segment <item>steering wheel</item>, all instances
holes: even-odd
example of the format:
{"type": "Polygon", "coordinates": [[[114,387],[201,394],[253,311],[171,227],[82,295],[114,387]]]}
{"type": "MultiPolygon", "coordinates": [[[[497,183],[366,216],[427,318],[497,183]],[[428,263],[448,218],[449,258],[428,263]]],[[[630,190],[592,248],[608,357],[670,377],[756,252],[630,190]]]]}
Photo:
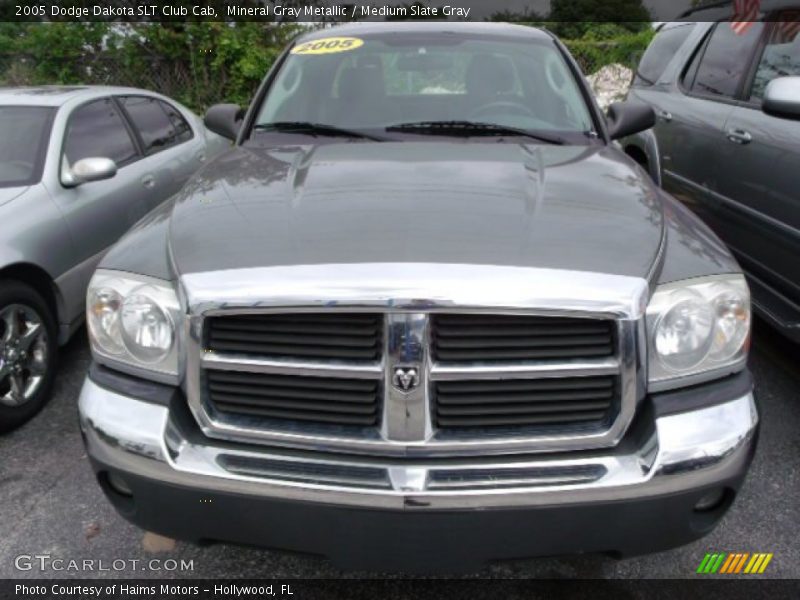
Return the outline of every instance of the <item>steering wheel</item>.
{"type": "Polygon", "coordinates": [[[523,116],[536,117],[535,113],[526,105],[512,100],[497,100],[486,104],[473,111],[471,115],[471,120],[477,120],[483,115],[490,114],[505,113],[523,116]]]}

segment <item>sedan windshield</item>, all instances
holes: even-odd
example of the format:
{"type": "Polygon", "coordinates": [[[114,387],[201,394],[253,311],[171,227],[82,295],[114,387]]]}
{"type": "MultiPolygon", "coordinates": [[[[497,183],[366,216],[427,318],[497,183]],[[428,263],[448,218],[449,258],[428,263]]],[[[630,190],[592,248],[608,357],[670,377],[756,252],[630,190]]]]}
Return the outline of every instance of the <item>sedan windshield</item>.
{"type": "Polygon", "coordinates": [[[52,115],[55,109],[44,107],[14,106],[0,106],[0,187],[12,187],[30,185],[36,183],[40,180],[45,151],[49,136],[52,115]]]}
{"type": "Polygon", "coordinates": [[[493,139],[508,137],[524,138],[527,143],[588,143],[587,133],[594,130],[591,114],[573,74],[555,43],[549,39],[478,36],[395,33],[354,37],[332,37],[297,44],[290,52],[271,86],[256,119],[255,131],[334,136],[338,132],[351,139],[373,140],[445,136],[493,139]]]}

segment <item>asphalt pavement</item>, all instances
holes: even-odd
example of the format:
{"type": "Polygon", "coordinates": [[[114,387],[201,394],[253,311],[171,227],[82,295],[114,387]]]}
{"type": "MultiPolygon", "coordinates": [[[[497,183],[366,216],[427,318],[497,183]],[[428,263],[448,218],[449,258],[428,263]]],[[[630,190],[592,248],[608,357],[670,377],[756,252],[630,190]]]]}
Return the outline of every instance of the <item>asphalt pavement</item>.
{"type": "MultiPolygon", "coordinates": [[[[0,578],[113,577],[292,578],[398,576],[402,574],[344,573],[330,567],[323,559],[221,544],[202,547],[161,538],[143,532],[117,515],[94,480],[80,437],[76,409],[77,397],[91,359],[83,330],[63,351],[55,396],[38,417],[14,433],[0,437],[0,578]],[[93,561],[93,570],[40,570],[35,554],[48,556],[63,569],[70,569],[70,561],[93,561]],[[182,562],[191,564],[191,570],[172,570],[182,562]],[[141,570],[146,563],[162,570],[141,570]],[[101,558],[107,570],[98,572],[101,558]]],[[[763,577],[800,578],[800,354],[800,349],[757,321],[751,358],[762,419],[761,439],[754,463],[737,501],[716,530],[696,543],[668,552],[620,561],[604,556],[582,556],[554,559],[536,559],[493,565],[470,576],[513,578],[695,578],[695,570],[706,552],[769,552],[775,555],[763,577]]]]}

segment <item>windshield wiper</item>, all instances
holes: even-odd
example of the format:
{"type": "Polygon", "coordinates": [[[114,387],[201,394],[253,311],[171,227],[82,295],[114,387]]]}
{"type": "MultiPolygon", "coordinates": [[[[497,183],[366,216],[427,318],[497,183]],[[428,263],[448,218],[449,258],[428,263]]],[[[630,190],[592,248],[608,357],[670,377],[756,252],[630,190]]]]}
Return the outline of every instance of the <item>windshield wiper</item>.
{"type": "Polygon", "coordinates": [[[426,121],[398,124],[386,128],[387,131],[413,132],[426,133],[437,135],[486,136],[518,136],[530,138],[550,144],[561,145],[566,143],[565,139],[557,136],[540,132],[490,123],[467,121],[457,121],[426,121]]]}
{"type": "Polygon", "coordinates": [[[345,137],[359,139],[365,139],[375,141],[384,141],[384,139],[364,132],[346,129],[327,124],[307,122],[293,122],[287,121],[259,124],[255,125],[254,129],[260,131],[270,131],[339,137],[345,137]]]}

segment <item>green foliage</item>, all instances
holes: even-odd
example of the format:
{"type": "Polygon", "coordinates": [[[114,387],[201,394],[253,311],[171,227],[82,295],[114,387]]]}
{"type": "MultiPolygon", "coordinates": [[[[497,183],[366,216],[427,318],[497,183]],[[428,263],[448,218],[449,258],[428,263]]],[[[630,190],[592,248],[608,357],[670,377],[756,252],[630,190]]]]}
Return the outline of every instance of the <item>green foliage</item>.
{"type": "Polygon", "coordinates": [[[255,22],[226,23],[216,22],[182,22],[176,23],[48,23],[35,24],[0,23],[0,84],[72,84],[76,83],[126,85],[156,90],[170,96],[200,112],[211,104],[222,100],[246,104],[262,79],[286,44],[303,29],[302,25],[255,22]]]}
{"type": "MultiPolygon", "coordinates": [[[[26,24],[3,22],[0,26],[0,56],[18,56],[27,58],[24,64],[29,76],[37,83],[49,82],[66,83],[79,83],[82,77],[78,63],[85,58],[91,60],[103,52],[104,40],[110,28],[108,23],[62,23],[26,24]]],[[[19,68],[23,65],[11,65],[19,68]]]]}
{"type": "Polygon", "coordinates": [[[552,21],[550,29],[560,37],[566,39],[581,39],[590,31],[611,24],[615,24],[630,32],[644,31],[650,27],[650,18],[649,11],[642,5],[642,0],[552,0],[550,13],[548,19],[552,21]]]}
{"type": "Polygon", "coordinates": [[[630,33],[610,38],[601,38],[595,39],[588,37],[576,40],[564,40],[565,44],[581,67],[584,73],[588,75],[593,73],[603,66],[610,64],[620,63],[629,68],[634,68],[654,36],[654,31],[650,28],[638,33],[630,33]]]}

